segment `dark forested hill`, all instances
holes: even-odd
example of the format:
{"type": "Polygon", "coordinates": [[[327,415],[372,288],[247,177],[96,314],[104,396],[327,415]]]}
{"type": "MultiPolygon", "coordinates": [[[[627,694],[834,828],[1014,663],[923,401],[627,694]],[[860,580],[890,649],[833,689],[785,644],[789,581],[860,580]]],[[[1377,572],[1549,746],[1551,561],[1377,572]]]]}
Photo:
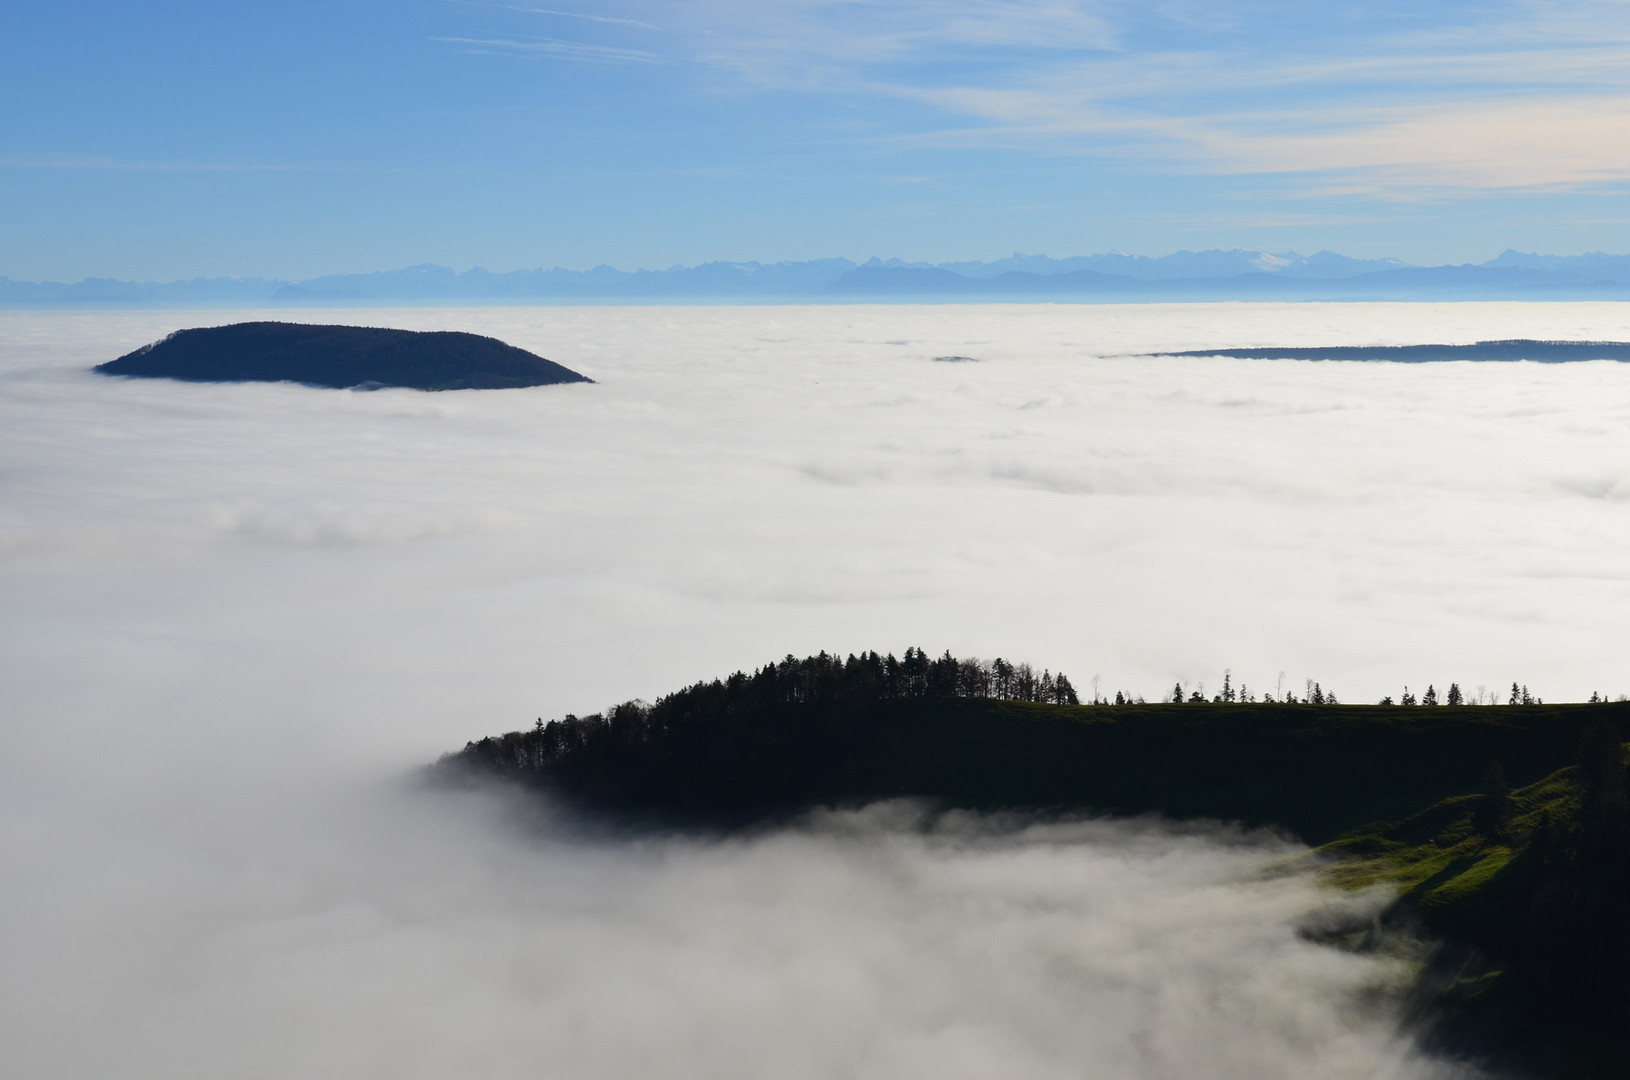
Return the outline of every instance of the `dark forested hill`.
{"type": "Polygon", "coordinates": [[[1420,925],[1453,945],[1422,978],[1436,1038],[1544,1075],[1630,1076],[1630,803],[1620,741],[1630,724],[1630,703],[1445,706],[1211,702],[1079,706],[1068,679],[999,661],[989,665],[910,650],[905,655],[792,658],[589,717],[572,716],[469,744],[437,764],[441,777],[493,776],[535,787],[590,813],[645,824],[733,826],[773,819],[814,806],[918,796],[966,808],[1160,815],[1227,820],[1288,831],[1339,859],[1331,880],[1354,887],[1386,882],[1401,891],[1387,922],[1420,925]]]}
{"type": "Polygon", "coordinates": [[[591,381],[575,371],[493,338],[460,332],[421,332],[380,328],[256,322],[182,330],[94,369],[102,374],[200,381],[289,381],[324,387],[400,387],[424,390],[495,389],[591,381]]]}
{"type": "Polygon", "coordinates": [[[1527,785],[1573,763],[1582,730],[1596,716],[1630,727],[1630,704],[1499,706],[1369,706],[1280,703],[1079,705],[1069,678],[998,660],[990,665],[910,650],[900,659],[871,653],[784,660],[677,691],[651,704],[629,702],[600,715],[564,718],[470,744],[444,760],[443,769],[470,768],[544,787],[586,808],[679,821],[743,821],[828,804],[917,795],[967,807],[1141,813],[1224,819],[1283,829],[1317,845],[1367,823],[1396,820],[1442,799],[1476,791],[1491,761],[1499,763],[1512,784],[1527,785]]]}

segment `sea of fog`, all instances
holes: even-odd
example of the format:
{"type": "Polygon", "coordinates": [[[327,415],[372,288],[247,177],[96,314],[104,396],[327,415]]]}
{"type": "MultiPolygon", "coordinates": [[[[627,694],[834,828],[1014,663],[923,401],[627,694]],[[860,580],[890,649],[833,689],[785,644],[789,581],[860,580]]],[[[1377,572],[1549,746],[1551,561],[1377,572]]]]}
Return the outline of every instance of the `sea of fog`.
{"type": "Polygon", "coordinates": [[[1298,690],[1311,678],[1352,702],[1455,681],[1475,697],[1521,682],[1549,701],[1630,691],[1630,365],[1350,364],[1137,356],[1152,350],[1258,345],[1451,343],[1514,337],[1630,340],[1630,304],[1272,305],[531,308],[277,312],[272,318],[486,332],[587,373],[596,385],[436,394],[101,379],[86,369],[176,329],[265,316],[254,312],[0,312],[0,1059],[9,1075],[37,1077],[990,1077],[1404,1077],[1451,1071],[1410,1051],[1388,1012],[1403,966],[1311,945],[1297,930],[1333,906],[1381,902],[1329,896],[1305,873],[1280,873],[1294,844],[1217,827],[933,817],[908,804],[812,818],[791,829],[736,839],[594,837],[496,793],[427,793],[403,777],[466,739],[665,690],[792,653],[923,647],[1065,670],[1079,688],[1158,696],[1174,684],[1298,690]]]}

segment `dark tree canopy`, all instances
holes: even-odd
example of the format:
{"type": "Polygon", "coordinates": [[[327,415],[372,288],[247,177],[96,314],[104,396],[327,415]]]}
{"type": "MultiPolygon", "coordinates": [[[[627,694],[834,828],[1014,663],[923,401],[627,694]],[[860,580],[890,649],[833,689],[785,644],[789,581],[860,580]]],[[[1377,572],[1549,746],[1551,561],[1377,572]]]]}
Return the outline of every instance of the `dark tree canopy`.
{"type": "Polygon", "coordinates": [[[867,652],[845,658],[825,653],[801,659],[789,656],[758,669],[681,689],[650,704],[633,700],[588,718],[569,715],[525,731],[472,743],[445,763],[496,772],[548,787],[582,804],[617,810],[650,810],[681,816],[747,817],[810,805],[827,799],[897,794],[897,781],[874,774],[887,757],[880,743],[901,733],[894,722],[933,703],[969,700],[1077,707],[1078,697],[1068,677],[1004,660],[957,659],[948,652],[936,659],[916,647],[899,656],[867,652]]]}
{"type": "Polygon", "coordinates": [[[1175,686],[1168,704],[1081,705],[1068,677],[1019,663],[938,657],[912,647],[901,656],[874,653],[792,657],[680,689],[653,702],[630,701],[599,714],[561,718],[474,742],[444,760],[444,770],[503,776],[553,792],[581,808],[677,821],[742,821],[818,805],[912,794],[973,807],[1058,808],[1212,817],[1285,828],[1316,844],[1366,822],[1401,819],[1438,799],[1485,790],[1488,761],[1501,761],[1524,784],[1573,761],[1583,718],[1593,710],[1630,720],[1630,705],[1537,707],[1528,709],[1341,706],[1316,683],[1308,691],[1324,704],[1285,701],[1223,704],[1175,686]]]}
{"type": "Polygon", "coordinates": [[[493,338],[455,331],[422,332],[382,328],[255,322],[179,331],[94,369],[101,374],[211,382],[288,381],[329,388],[396,387],[425,390],[498,389],[592,381],[573,370],[493,338]]]}

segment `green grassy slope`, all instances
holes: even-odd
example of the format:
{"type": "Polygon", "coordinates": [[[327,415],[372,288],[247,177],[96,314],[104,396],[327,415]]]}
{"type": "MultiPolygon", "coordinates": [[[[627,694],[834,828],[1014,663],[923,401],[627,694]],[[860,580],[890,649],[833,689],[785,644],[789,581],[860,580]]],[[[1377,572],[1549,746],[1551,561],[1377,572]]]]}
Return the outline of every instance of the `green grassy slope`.
{"type": "Polygon", "coordinates": [[[1630,808],[1624,792],[1624,747],[1614,738],[1606,760],[1564,768],[1511,792],[1507,801],[1485,794],[1448,797],[1401,820],[1359,827],[1320,848],[1339,860],[1324,872],[1337,887],[1394,886],[1400,893],[1386,915],[1390,923],[1417,923],[1447,945],[1421,977],[1419,1006],[1431,1022],[1429,1036],[1439,1047],[1471,1053],[1515,1075],[1542,1077],[1619,1077],[1630,1075],[1630,808]],[[1490,812],[1503,802],[1505,814],[1490,812]]]}

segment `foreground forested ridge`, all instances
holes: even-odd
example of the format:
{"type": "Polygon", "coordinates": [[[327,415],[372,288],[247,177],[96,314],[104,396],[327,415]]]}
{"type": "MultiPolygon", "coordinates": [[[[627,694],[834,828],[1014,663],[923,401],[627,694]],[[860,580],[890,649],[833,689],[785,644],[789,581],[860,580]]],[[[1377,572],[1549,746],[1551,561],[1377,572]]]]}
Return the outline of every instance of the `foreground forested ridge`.
{"type": "Polygon", "coordinates": [[[442,762],[446,771],[469,767],[557,790],[585,808],[721,821],[799,810],[809,805],[916,794],[972,806],[1083,809],[1218,817],[1290,829],[1311,843],[1323,843],[1360,824],[1401,817],[1445,796],[1476,789],[1490,760],[1523,784],[1571,763],[1585,706],[1546,706],[1514,683],[1510,709],[1467,706],[1453,684],[1443,707],[1429,689],[1422,706],[1406,693],[1406,705],[1342,706],[1312,681],[1304,699],[1289,692],[1256,700],[1226,679],[1213,699],[1178,688],[1171,702],[1131,705],[1124,693],[1083,706],[1069,677],[1017,663],[938,657],[912,647],[900,658],[874,653],[783,658],[754,671],[692,685],[654,702],[630,701],[599,714],[538,722],[529,729],[473,742],[442,762]],[[1229,708],[1196,708],[1195,703],[1225,703],[1229,708]]]}
{"type": "Polygon", "coordinates": [[[604,809],[732,819],[799,808],[834,797],[834,783],[845,789],[839,797],[871,797],[869,780],[852,789],[851,775],[877,753],[878,712],[950,700],[1077,706],[1079,699],[1068,676],[998,660],[931,659],[920,649],[908,648],[902,658],[869,652],[842,658],[828,654],[769,663],[751,674],[738,672],[723,680],[700,682],[649,704],[632,700],[595,715],[537,722],[531,730],[469,744],[462,753],[444,759],[444,769],[470,765],[557,789],[580,802],[604,809]]]}
{"type": "Polygon", "coordinates": [[[1516,685],[1506,705],[1337,705],[1294,698],[1212,707],[1221,697],[1133,705],[1079,704],[1069,679],[1016,664],[934,659],[914,648],[901,659],[869,654],[792,658],[588,717],[566,718],[471,743],[436,766],[441,777],[496,776],[541,789],[585,811],[631,822],[733,826],[827,805],[912,795],[970,808],[1161,814],[1176,818],[1210,818],[1285,829],[1340,860],[1328,873],[1342,885],[1392,884],[1401,891],[1384,925],[1420,925],[1448,943],[1421,982],[1433,1037],[1450,1046],[1523,1064],[1538,1075],[1630,1076],[1630,803],[1620,741],[1630,724],[1630,703],[1543,704],[1516,685]]]}

